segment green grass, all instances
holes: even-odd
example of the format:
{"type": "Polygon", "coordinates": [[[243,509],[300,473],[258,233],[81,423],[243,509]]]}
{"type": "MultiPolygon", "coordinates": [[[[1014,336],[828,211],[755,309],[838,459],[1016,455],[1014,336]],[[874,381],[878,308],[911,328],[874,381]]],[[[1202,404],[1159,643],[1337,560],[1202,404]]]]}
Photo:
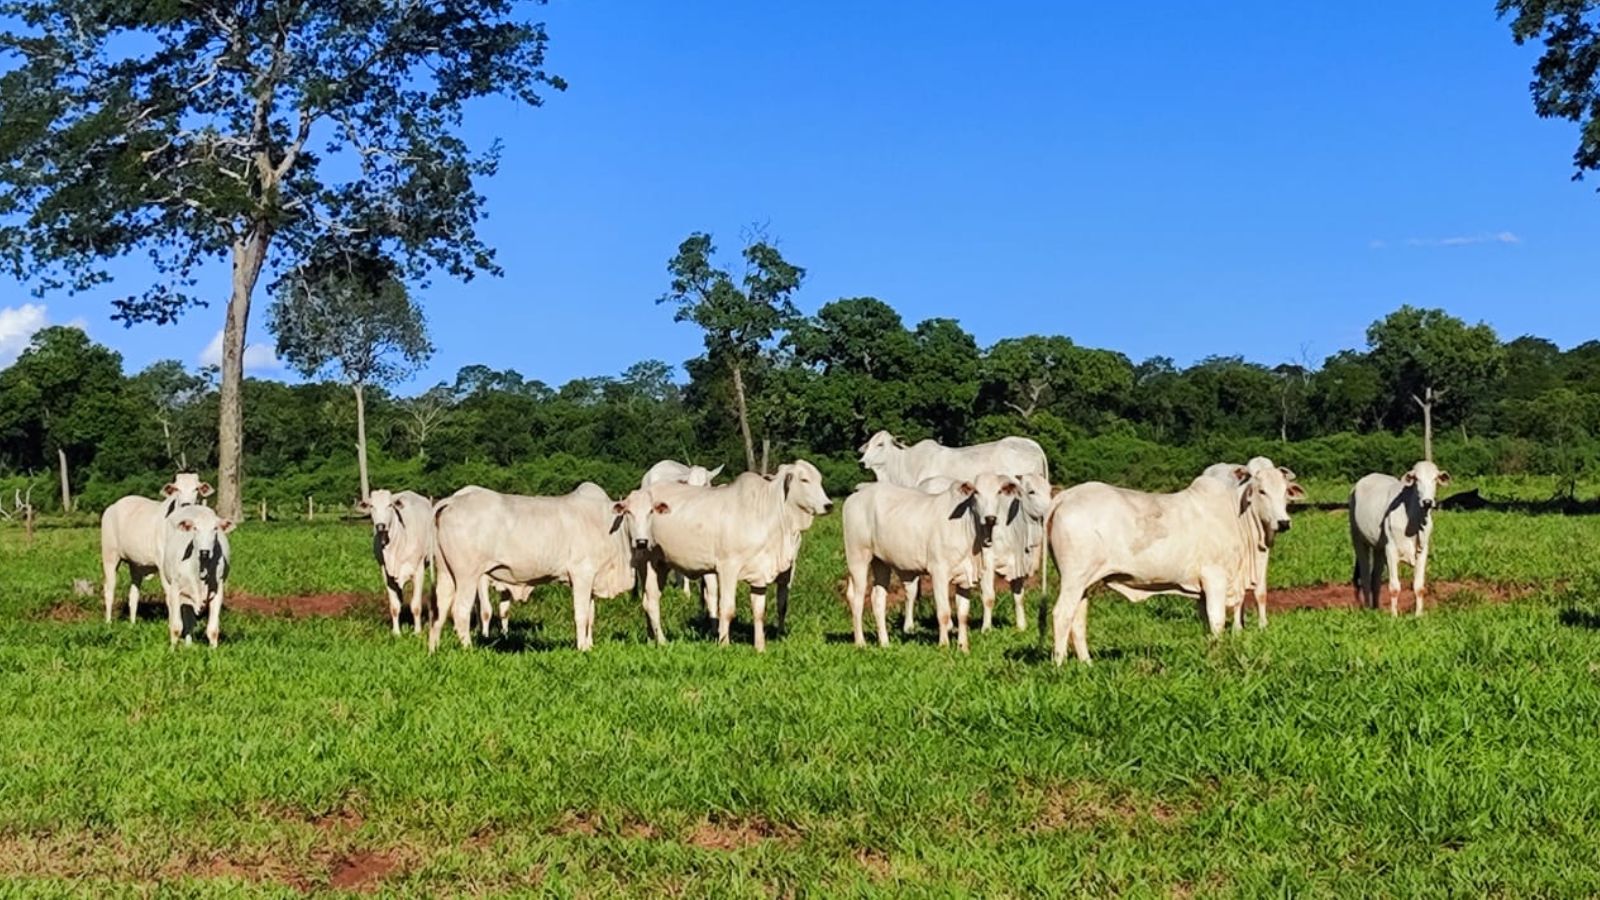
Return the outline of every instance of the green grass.
{"type": "MultiPolygon", "coordinates": [[[[805,545],[788,633],[759,658],[747,644],[722,649],[701,635],[690,603],[669,595],[667,648],[645,646],[642,615],[627,598],[601,602],[594,653],[571,651],[570,602],[559,587],[518,608],[512,638],[428,657],[417,638],[392,638],[376,602],[343,619],[286,620],[224,611],[222,648],[168,651],[162,621],[101,623],[99,598],[71,598],[71,579],[99,577],[92,529],[43,529],[31,547],[17,530],[0,531],[6,586],[0,612],[0,872],[16,891],[70,894],[181,886],[191,893],[278,892],[325,885],[349,860],[371,852],[392,869],[378,885],[399,894],[525,889],[592,896],[912,893],[1210,895],[1594,894],[1600,891],[1600,634],[1591,608],[1600,520],[1476,512],[1439,517],[1435,579],[1520,584],[1536,592],[1511,604],[1460,595],[1420,621],[1341,609],[1278,614],[1269,629],[1207,645],[1190,602],[1164,597],[1142,606],[1099,595],[1089,615],[1094,666],[1050,667],[1033,630],[975,635],[970,659],[927,645],[930,629],[885,651],[849,645],[836,517],[822,521],[805,545]]],[[[234,535],[234,590],[265,596],[376,590],[366,531],[349,525],[248,525],[234,535]]],[[[1350,566],[1343,515],[1303,512],[1274,555],[1278,586],[1347,581],[1350,566]]]]}

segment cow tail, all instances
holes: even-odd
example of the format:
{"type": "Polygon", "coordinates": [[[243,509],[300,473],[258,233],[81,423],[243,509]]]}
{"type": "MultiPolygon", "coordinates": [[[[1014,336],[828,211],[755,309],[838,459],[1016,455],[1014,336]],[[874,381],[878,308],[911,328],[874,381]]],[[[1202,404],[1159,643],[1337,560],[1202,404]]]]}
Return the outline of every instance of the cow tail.
{"type": "Polygon", "coordinates": [[[1052,497],[1044,522],[1044,537],[1041,549],[1041,594],[1037,615],[1040,640],[1048,639],[1047,618],[1051,607],[1049,594],[1044,582],[1052,550],[1050,542],[1053,520],[1059,505],[1056,497],[1052,497]]]}
{"type": "Polygon", "coordinates": [[[445,498],[434,507],[431,533],[429,541],[429,554],[434,570],[434,614],[441,619],[448,610],[439,607],[440,591],[442,587],[450,592],[449,600],[454,606],[456,578],[447,558],[439,547],[440,522],[443,512],[449,508],[450,498],[445,498]]]}

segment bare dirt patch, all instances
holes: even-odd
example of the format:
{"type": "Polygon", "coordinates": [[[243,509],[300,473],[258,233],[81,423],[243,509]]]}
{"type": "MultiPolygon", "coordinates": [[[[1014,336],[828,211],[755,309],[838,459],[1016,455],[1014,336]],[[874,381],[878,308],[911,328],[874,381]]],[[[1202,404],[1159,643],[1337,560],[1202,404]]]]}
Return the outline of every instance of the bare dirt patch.
{"type": "Polygon", "coordinates": [[[368,892],[376,889],[383,880],[400,868],[401,864],[398,852],[373,850],[358,852],[339,860],[330,868],[329,885],[332,889],[358,892],[368,892]]]}
{"type": "Polygon", "coordinates": [[[790,830],[779,827],[763,817],[756,816],[743,818],[705,818],[690,828],[682,837],[684,843],[703,849],[722,851],[733,851],[753,847],[768,841],[792,843],[796,837],[790,830]]]}
{"type": "Polygon", "coordinates": [[[380,611],[381,599],[371,595],[349,593],[332,593],[290,597],[265,597],[248,594],[231,594],[225,599],[226,609],[265,615],[290,618],[327,617],[341,617],[356,611],[371,612],[380,611]]]}
{"type": "MultiPolygon", "coordinates": [[[[1298,609],[1361,609],[1352,585],[1346,583],[1275,589],[1268,592],[1268,609],[1274,613],[1298,609]]],[[[1460,582],[1438,582],[1428,585],[1424,604],[1429,607],[1439,604],[1453,604],[1471,600],[1487,600],[1493,602],[1508,602],[1533,593],[1530,588],[1492,584],[1487,582],[1464,581],[1460,582]]],[[[1400,599],[1402,611],[1409,611],[1414,601],[1409,586],[1406,586],[1400,599]]],[[[1253,596],[1246,599],[1247,609],[1254,609],[1253,596]]],[[[1382,604],[1387,608],[1387,587],[1382,604]]]]}
{"type": "Polygon", "coordinates": [[[90,618],[90,612],[76,602],[63,600],[57,602],[44,612],[42,618],[53,622],[66,623],[86,621],[90,618]]]}
{"type": "Polygon", "coordinates": [[[889,857],[878,849],[862,847],[857,849],[855,856],[856,861],[866,872],[869,878],[876,882],[889,880],[893,873],[893,868],[889,857]]]}

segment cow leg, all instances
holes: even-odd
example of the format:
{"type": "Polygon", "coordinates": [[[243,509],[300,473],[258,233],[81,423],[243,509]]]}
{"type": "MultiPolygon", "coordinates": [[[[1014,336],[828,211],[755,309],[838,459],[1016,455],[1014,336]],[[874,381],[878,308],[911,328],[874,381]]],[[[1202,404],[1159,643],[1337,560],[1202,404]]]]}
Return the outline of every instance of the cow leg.
{"type": "MultiPolygon", "coordinates": [[[[707,622],[712,623],[718,619],[719,593],[710,575],[693,581],[698,581],[703,605],[705,609],[707,622]]],[[[690,580],[685,577],[686,591],[690,580]]]]}
{"type": "Polygon", "coordinates": [[[1260,583],[1256,585],[1253,591],[1258,615],[1258,629],[1265,629],[1267,625],[1267,586],[1264,576],[1260,583]]]}
{"type": "Polygon", "coordinates": [[[479,625],[481,636],[485,639],[490,638],[493,615],[492,593],[495,589],[490,586],[486,576],[480,582],[480,588],[477,595],[477,604],[479,616],[479,625]]]}
{"type": "Polygon", "coordinates": [[[1389,603],[1392,616],[1398,616],[1398,604],[1401,587],[1400,579],[1398,547],[1392,540],[1385,544],[1384,551],[1388,577],[1389,603]]]}
{"type": "Polygon", "coordinates": [[[1214,567],[1208,567],[1201,570],[1201,583],[1208,634],[1214,639],[1222,634],[1225,624],[1225,614],[1229,598],[1228,589],[1228,580],[1225,573],[1214,567]]]}
{"type": "Polygon", "coordinates": [[[1412,575],[1412,582],[1414,597],[1414,615],[1419,617],[1423,614],[1424,606],[1424,597],[1428,551],[1427,545],[1419,540],[1412,575]]]}
{"type": "Polygon", "coordinates": [[[413,618],[414,634],[420,636],[422,632],[423,608],[423,596],[425,584],[425,569],[419,569],[415,575],[412,584],[411,599],[409,608],[413,618]]]}
{"type": "Polygon", "coordinates": [[[120,560],[113,556],[109,558],[103,554],[102,559],[103,583],[103,596],[105,612],[105,621],[109,624],[114,620],[114,611],[116,580],[117,572],[120,560]]]}
{"type": "Polygon", "coordinates": [[[643,575],[644,587],[642,605],[646,617],[648,637],[661,646],[666,643],[662,629],[660,613],[660,603],[663,583],[669,578],[671,571],[663,563],[646,563],[643,575]]]}
{"type": "Polygon", "coordinates": [[[471,617],[476,597],[481,595],[478,590],[480,579],[469,580],[463,579],[456,583],[453,597],[449,605],[449,611],[455,631],[463,648],[470,648],[472,644],[471,617]]]}
{"type": "Polygon", "coordinates": [[[738,580],[730,573],[719,572],[715,577],[719,598],[718,621],[718,632],[719,644],[726,646],[731,643],[731,625],[735,615],[736,605],[736,595],[738,580]]]}
{"type": "MultiPolygon", "coordinates": [[[[956,591],[956,613],[957,647],[963,653],[970,653],[969,634],[969,623],[971,592],[971,587],[958,587],[956,591]]],[[[987,619],[992,605],[993,587],[991,578],[987,591],[982,592],[984,596],[985,613],[987,619]]]]}
{"type": "Polygon", "coordinates": [[[765,618],[766,596],[767,587],[752,585],[750,589],[750,601],[752,609],[753,639],[756,652],[764,652],[766,643],[765,636],[765,618]]]}
{"type": "Polygon", "coordinates": [[[1014,622],[1016,630],[1020,632],[1026,630],[1025,596],[1026,592],[1025,585],[1025,579],[1013,579],[1010,585],[1014,603],[1014,622]]]}
{"type": "Polygon", "coordinates": [[[170,646],[175,649],[183,635],[183,625],[182,621],[179,596],[176,587],[166,587],[165,591],[168,610],[170,646]]]}
{"type": "Polygon", "coordinates": [[[776,604],[777,618],[776,629],[781,634],[787,634],[786,619],[790,588],[793,575],[792,567],[779,574],[776,583],[776,604]]]}
{"type": "Polygon", "coordinates": [[[929,572],[933,582],[932,587],[938,624],[939,646],[948,646],[951,627],[951,612],[949,596],[949,572],[929,572]]]}
{"type": "Polygon", "coordinates": [[[1234,634],[1239,634],[1242,630],[1242,620],[1243,604],[1242,597],[1240,602],[1232,606],[1231,611],[1231,618],[1232,630],[1234,634]]]}
{"type": "Polygon", "coordinates": [[[207,641],[212,648],[217,648],[220,638],[220,615],[223,604],[224,587],[219,583],[216,593],[210,601],[206,634],[207,641]]]}
{"type": "Polygon", "coordinates": [[[915,610],[920,590],[921,575],[913,575],[908,579],[902,578],[905,594],[903,632],[907,634],[915,633],[915,610]]]}
{"type": "Polygon", "coordinates": [[[385,593],[388,603],[391,616],[392,634],[396,636],[401,634],[399,618],[402,607],[401,594],[402,584],[394,579],[390,578],[389,574],[385,571],[384,575],[385,585],[385,593]]]}
{"type": "Polygon", "coordinates": [[[141,599],[140,584],[150,574],[151,570],[129,564],[130,583],[128,597],[128,611],[130,623],[136,623],[138,614],[138,607],[141,599]]]}
{"type": "Polygon", "coordinates": [[[870,572],[872,580],[872,600],[879,647],[889,646],[887,623],[887,592],[892,573],[888,564],[874,560],[870,572]]]}
{"type": "Polygon", "coordinates": [[[587,573],[574,573],[571,581],[575,638],[576,648],[581,652],[587,652],[591,647],[589,639],[592,611],[592,595],[593,577],[587,573]]]}
{"type": "Polygon", "coordinates": [[[1074,635],[1073,624],[1078,617],[1078,608],[1087,605],[1083,595],[1084,589],[1073,582],[1063,570],[1057,599],[1052,612],[1053,640],[1054,645],[1052,659],[1058,667],[1065,662],[1069,641],[1074,641],[1077,658],[1084,663],[1090,662],[1085,635],[1074,635]]]}

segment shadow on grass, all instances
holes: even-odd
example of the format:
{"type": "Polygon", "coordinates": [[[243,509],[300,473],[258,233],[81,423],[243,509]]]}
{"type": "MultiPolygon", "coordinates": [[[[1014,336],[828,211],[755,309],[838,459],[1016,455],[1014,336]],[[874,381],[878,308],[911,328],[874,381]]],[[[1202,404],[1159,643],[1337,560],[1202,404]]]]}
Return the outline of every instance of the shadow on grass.
{"type": "Polygon", "coordinates": [[[1590,610],[1574,608],[1566,608],[1561,611],[1558,620],[1563,625],[1569,627],[1583,628],[1593,630],[1600,630],[1600,613],[1590,610]]]}

